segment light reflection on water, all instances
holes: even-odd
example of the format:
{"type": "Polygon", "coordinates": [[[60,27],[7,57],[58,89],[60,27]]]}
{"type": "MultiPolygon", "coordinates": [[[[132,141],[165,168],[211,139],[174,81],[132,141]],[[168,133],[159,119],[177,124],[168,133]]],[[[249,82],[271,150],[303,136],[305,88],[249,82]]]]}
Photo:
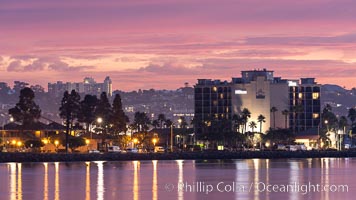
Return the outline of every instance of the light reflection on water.
{"type": "Polygon", "coordinates": [[[288,199],[292,200],[303,199],[352,199],[356,194],[354,181],[356,177],[353,172],[356,168],[356,159],[350,158],[322,158],[320,159],[280,159],[276,160],[260,159],[232,160],[215,160],[195,161],[187,160],[165,161],[134,161],[108,162],[100,161],[96,162],[52,163],[14,163],[0,164],[0,179],[3,183],[0,189],[0,199],[20,200],[25,199],[53,199],[57,200],[64,199],[83,199],[87,200],[94,199],[98,200],[109,199],[155,199],[214,199],[218,198],[231,199],[288,199]],[[309,182],[313,184],[336,185],[348,185],[348,192],[312,192],[305,195],[297,192],[262,192],[255,189],[258,183],[284,185],[293,183],[308,184],[309,182]],[[215,190],[208,192],[198,187],[200,182],[202,186],[212,185],[215,190]],[[218,191],[216,187],[221,182],[224,187],[231,191],[218,191]],[[238,190],[236,186],[245,186],[244,191],[238,190]],[[174,188],[167,188],[167,184],[174,188]],[[252,184],[252,190],[248,190],[252,184]]]}

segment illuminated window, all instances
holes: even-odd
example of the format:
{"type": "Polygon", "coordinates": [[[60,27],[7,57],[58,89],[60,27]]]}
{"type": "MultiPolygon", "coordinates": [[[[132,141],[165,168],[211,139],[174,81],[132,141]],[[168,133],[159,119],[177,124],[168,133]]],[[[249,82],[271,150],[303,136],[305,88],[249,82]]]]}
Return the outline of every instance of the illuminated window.
{"type": "Polygon", "coordinates": [[[215,116],[215,119],[218,119],[218,114],[213,115],[215,116]]]}
{"type": "Polygon", "coordinates": [[[302,99],[303,97],[303,93],[299,93],[298,95],[299,99],[302,99]]]}
{"type": "Polygon", "coordinates": [[[319,93],[318,92],[314,92],[312,95],[313,99],[316,100],[314,99],[319,99],[319,93]]]}
{"type": "Polygon", "coordinates": [[[217,92],[217,87],[213,86],[215,87],[212,88],[214,92],[217,92]]]}
{"type": "Polygon", "coordinates": [[[319,118],[319,113],[313,113],[313,119],[315,119],[319,118]]]}
{"type": "Polygon", "coordinates": [[[220,99],[223,99],[224,98],[224,94],[220,94],[220,99]]]}
{"type": "Polygon", "coordinates": [[[226,110],[227,114],[229,112],[229,108],[227,106],[226,110]]]}

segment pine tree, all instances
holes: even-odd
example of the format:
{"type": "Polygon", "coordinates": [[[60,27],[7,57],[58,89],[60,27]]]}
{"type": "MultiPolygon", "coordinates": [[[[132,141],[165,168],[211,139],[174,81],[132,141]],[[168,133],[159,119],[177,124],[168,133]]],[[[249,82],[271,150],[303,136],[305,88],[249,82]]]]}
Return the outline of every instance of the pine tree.
{"type": "Polygon", "coordinates": [[[20,92],[19,101],[14,108],[9,109],[9,113],[14,119],[16,121],[22,124],[22,128],[31,127],[34,123],[35,121],[39,119],[41,115],[41,111],[39,106],[34,102],[35,95],[32,89],[25,87],[20,92]]]}
{"type": "Polygon", "coordinates": [[[66,136],[65,141],[66,147],[66,151],[68,154],[68,142],[69,134],[73,124],[74,120],[76,120],[78,116],[80,108],[80,95],[74,90],[73,89],[69,95],[68,91],[65,92],[62,99],[60,109],[59,107],[60,113],[60,117],[65,120],[66,128],[66,136]]]}
{"type": "Polygon", "coordinates": [[[127,128],[126,125],[129,121],[129,119],[126,115],[124,111],[123,111],[121,98],[119,94],[116,94],[114,99],[113,102],[112,108],[113,111],[111,119],[111,122],[113,126],[112,129],[115,134],[117,134],[121,132],[126,132],[127,128]]]}

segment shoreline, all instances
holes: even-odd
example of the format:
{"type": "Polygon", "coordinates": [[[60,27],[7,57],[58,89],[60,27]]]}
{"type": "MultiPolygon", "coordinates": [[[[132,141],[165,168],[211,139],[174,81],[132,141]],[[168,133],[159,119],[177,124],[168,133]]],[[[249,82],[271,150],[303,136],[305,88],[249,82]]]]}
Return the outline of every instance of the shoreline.
{"type": "Polygon", "coordinates": [[[165,153],[113,153],[93,154],[85,153],[87,154],[75,153],[72,154],[58,153],[0,153],[0,163],[17,162],[21,163],[30,162],[68,162],[101,161],[121,161],[144,160],[211,160],[218,159],[222,160],[237,159],[272,159],[305,158],[323,158],[327,157],[340,158],[356,157],[356,151],[297,151],[293,152],[287,151],[252,151],[230,152],[210,151],[205,152],[187,152],[165,153]]]}

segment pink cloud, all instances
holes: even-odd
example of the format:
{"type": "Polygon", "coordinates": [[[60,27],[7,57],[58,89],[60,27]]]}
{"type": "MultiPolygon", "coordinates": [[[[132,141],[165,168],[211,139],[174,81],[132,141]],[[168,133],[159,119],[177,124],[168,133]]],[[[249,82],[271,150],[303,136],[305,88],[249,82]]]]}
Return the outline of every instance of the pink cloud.
{"type": "Polygon", "coordinates": [[[48,82],[59,80],[75,80],[87,76],[97,76],[101,78],[111,74],[114,78],[115,87],[125,89],[161,87],[174,88],[187,81],[193,83],[198,78],[222,78],[227,79],[231,76],[239,76],[239,70],[268,67],[275,70],[276,74],[286,77],[314,76],[324,82],[331,81],[353,87],[356,83],[351,77],[355,76],[356,28],[354,24],[356,17],[354,10],[356,2],[351,0],[329,1],[319,0],[309,1],[305,0],[297,1],[273,0],[266,3],[256,0],[247,1],[213,0],[204,0],[190,1],[186,0],[114,1],[83,0],[67,2],[42,0],[29,2],[5,1],[1,3],[0,12],[0,61],[8,70],[1,72],[1,79],[13,78],[40,81],[44,86],[48,82]],[[313,58],[309,56],[324,51],[329,53],[313,58]],[[104,71],[97,72],[100,66],[108,66],[104,71]],[[29,76],[28,72],[37,72],[29,76]],[[84,59],[86,64],[80,64],[84,59]]]}

